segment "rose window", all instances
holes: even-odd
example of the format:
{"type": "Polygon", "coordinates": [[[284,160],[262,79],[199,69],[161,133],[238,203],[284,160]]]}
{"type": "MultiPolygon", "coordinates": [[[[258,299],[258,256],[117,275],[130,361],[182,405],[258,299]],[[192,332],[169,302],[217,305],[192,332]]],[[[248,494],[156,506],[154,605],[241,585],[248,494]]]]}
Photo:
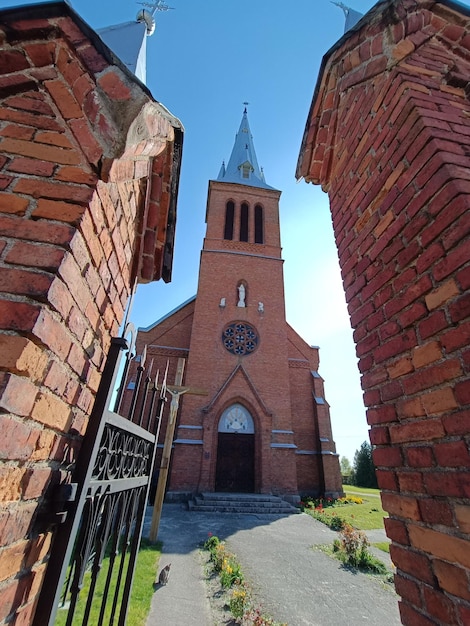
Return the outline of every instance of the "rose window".
{"type": "Polygon", "coordinates": [[[227,351],[238,356],[248,355],[257,349],[259,340],[257,330],[252,326],[244,322],[233,322],[226,326],[222,334],[222,342],[227,351]]]}

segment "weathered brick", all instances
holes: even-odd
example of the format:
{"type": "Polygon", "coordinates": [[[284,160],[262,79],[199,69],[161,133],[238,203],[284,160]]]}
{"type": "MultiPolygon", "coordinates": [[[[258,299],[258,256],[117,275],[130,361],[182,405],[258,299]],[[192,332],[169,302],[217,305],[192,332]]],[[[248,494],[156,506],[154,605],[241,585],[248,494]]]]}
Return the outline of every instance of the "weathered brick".
{"type": "Polygon", "coordinates": [[[422,605],[420,594],[420,588],[418,584],[412,580],[404,577],[397,573],[394,580],[396,592],[405,600],[406,600],[415,606],[421,607],[422,605]]]}
{"type": "Polygon", "coordinates": [[[426,304],[429,310],[432,311],[446,302],[459,294],[459,289],[454,279],[452,278],[445,283],[427,295],[425,297],[426,304]]]}
{"type": "Polygon", "coordinates": [[[470,534],[470,508],[468,505],[464,505],[456,504],[454,508],[457,522],[457,527],[460,531],[465,533],[470,534]]]}
{"type": "MultiPolygon", "coordinates": [[[[411,471],[403,471],[405,472],[398,471],[397,475],[400,493],[418,493],[422,492],[423,488],[423,481],[421,472],[411,471]]],[[[422,516],[422,510],[420,505],[420,512],[422,516]]],[[[419,501],[419,506],[421,503],[419,501]]]]}
{"type": "Polygon", "coordinates": [[[418,324],[418,331],[422,339],[424,340],[434,336],[448,326],[444,311],[438,310],[430,314],[428,317],[418,324]]]}
{"type": "Polygon", "coordinates": [[[445,382],[458,379],[463,374],[461,365],[459,359],[448,359],[441,363],[420,369],[402,380],[402,387],[405,394],[411,395],[415,393],[436,387],[445,382]]]}
{"type": "Polygon", "coordinates": [[[442,423],[440,419],[425,419],[403,424],[390,426],[389,432],[392,443],[406,442],[429,441],[434,439],[438,439],[443,437],[445,433],[442,423]]]}
{"type": "Polygon", "coordinates": [[[5,105],[9,107],[33,112],[41,115],[52,116],[54,115],[49,103],[42,99],[36,98],[34,92],[26,92],[24,93],[9,97],[5,101],[5,105]]]}
{"type": "Polygon", "coordinates": [[[383,507],[390,515],[403,518],[420,521],[421,518],[417,499],[412,497],[397,495],[389,493],[382,493],[382,503],[383,507]]]}
{"type": "Polygon", "coordinates": [[[470,548],[468,541],[434,530],[409,524],[408,531],[412,545],[420,550],[422,550],[439,558],[462,566],[468,568],[470,563],[470,548]]]}
{"type": "Polygon", "coordinates": [[[467,347],[470,343],[470,322],[465,321],[461,323],[456,327],[452,327],[448,330],[442,333],[440,339],[443,346],[446,352],[450,353],[456,350],[467,347]]]}
{"type": "Polygon", "coordinates": [[[443,388],[433,391],[428,392],[421,397],[422,403],[427,415],[439,414],[457,408],[458,404],[455,398],[454,392],[451,387],[443,387],[443,388]]]}
{"type": "MultiPolygon", "coordinates": [[[[434,498],[423,498],[419,500],[419,508],[423,522],[430,524],[434,524],[445,525],[450,527],[453,526],[453,518],[452,509],[448,502],[434,498]]],[[[422,483],[421,485],[421,491],[423,488],[422,483]]]]}
{"type": "MultiPolygon", "coordinates": [[[[46,130],[59,131],[63,130],[63,126],[56,119],[45,116],[40,116],[24,111],[16,110],[4,107],[5,108],[0,109],[0,119],[32,127],[41,128],[46,130]]],[[[23,89],[24,83],[20,82],[19,88],[23,89]]],[[[28,84],[31,84],[31,79],[27,79],[28,84]]],[[[1,80],[0,82],[0,94],[2,89],[1,80]]]]}
{"type": "Polygon", "coordinates": [[[436,460],[440,466],[445,467],[470,466],[470,459],[467,446],[463,440],[436,444],[433,449],[436,460]]]}
{"type": "Polygon", "coordinates": [[[25,55],[18,50],[3,50],[2,53],[0,63],[0,74],[7,74],[23,70],[29,68],[29,63],[25,55]]]}
{"type": "Polygon", "coordinates": [[[416,608],[402,601],[403,602],[399,602],[399,608],[401,620],[403,624],[408,624],[414,626],[435,626],[435,621],[417,610],[416,608]]]}
{"type": "Polygon", "coordinates": [[[35,198],[48,198],[52,200],[62,200],[79,204],[87,204],[90,199],[92,194],[91,190],[87,186],[68,183],[56,182],[51,182],[33,178],[29,179],[20,179],[15,186],[15,192],[33,196],[35,198]]]}
{"type": "Polygon", "coordinates": [[[56,271],[60,264],[65,254],[65,249],[45,244],[39,244],[22,241],[16,241],[6,256],[5,261],[11,264],[27,266],[39,268],[50,271],[56,271]]]}
{"type": "Polygon", "coordinates": [[[457,566],[443,560],[435,559],[433,562],[433,569],[439,582],[440,587],[449,593],[470,602],[470,582],[468,578],[468,570],[457,566]]]}
{"type": "MultiPolygon", "coordinates": [[[[25,539],[31,527],[33,518],[36,507],[34,503],[20,503],[16,505],[2,506],[0,509],[0,547],[12,544],[21,539],[25,539]]],[[[1,599],[0,606],[1,608],[1,599]]]]}
{"type": "Polygon", "coordinates": [[[428,467],[432,467],[434,464],[433,448],[426,446],[421,446],[417,447],[406,447],[406,456],[408,464],[412,467],[423,468],[428,467]]]}
{"type": "Polygon", "coordinates": [[[7,170],[13,172],[28,174],[45,177],[52,176],[55,168],[55,164],[36,159],[17,157],[12,160],[8,166],[7,170]]]}
{"type": "MultiPolygon", "coordinates": [[[[16,466],[3,464],[0,467],[0,503],[11,502],[16,502],[20,500],[20,486],[22,477],[24,470],[16,466]]],[[[0,580],[3,572],[0,569],[0,580]]],[[[2,567],[3,565],[3,554],[2,556],[2,567]]],[[[9,578],[9,575],[4,577],[9,578]]]]}
{"type": "Polygon", "coordinates": [[[416,368],[419,368],[430,364],[442,358],[442,351],[440,345],[438,341],[432,341],[422,345],[418,346],[413,350],[412,357],[413,366],[416,368]]]}
{"type": "Polygon", "coordinates": [[[444,470],[425,474],[424,477],[426,489],[426,493],[432,496],[439,496],[465,498],[470,497],[470,479],[469,474],[464,471],[454,471],[449,473],[444,470]]]}
{"type": "Polygon", "coordinates": [[[384,518],[384,524],[388,538],[395,543],[400,544],[404,546],[409,545],[408,535],[407,534],[406,525],[403,521],[395,519],[388,517],[384,518]]]}
{"type": "Polygon", "coordinates": [[[427,557],[414,550],[407,549],[393,543],[390,547],[390,556],[397,569],[412,576],[419,581],[422,581],[428,584],[433,584],[433,574],[429,560],[427,557]]]}
{"type": "Polygon", "coordinates": [[[415,332],[412,328],[401,333],[396,337],[378,346],[374,352],[375,362],[380,363],[389,358],[398,356],[409,350],[417,344],[415,332]]]}
{"type": "Polygon", "coordinates": [[[80,161],[80,157],[75,151],[63,149],[63,148],[50,145],[6,137],[0,141],[0,149],[5,153],[13,155],[19,155],[48,162],[71,165],[77,165],[80,161]]]}
{"type": "Polygon", "coordinates": [[[426,612],[432,617],[440,621],[440,623],[446,623],[450,624],[455,623],[457,618],[455,608],[451,601],[447,598],[439,591],[439,592],[429,587],[425,586],[424,589],[424,597],[426,612]]]}
{"type": "Polygon", "coordinates": [[[8,373],[2,373],[0,376],[0,407],[6,411],[24,417],[30,415],[37,393],[37,387],[24,376],[18,376],[8,373]]]}
{"type": "Polygon", "coordinates": [[[123,101],[131,99],[131,90],[122,82],[122,77],[118,76],[116,72],[107,72],[98,78],[98,83],[108,96],[114,100],[123,101]]]}
{"type": "Polygon", "coordinates": [[[372,453],[374,461],[375,467],[398,467],[402,465],[401,452],[399,448],[393,447],[386,447],[382,448],[375,448],[372,453]]]}
{"type": "Polygon", "coordinates": [[[30,200],[9,192],[0,192],[0,211],[4,213],[9,213],[19,215],[19,216],[24,215],[29,205],[30,200]]]}
{"type": "Polygon", "coordinates": [[[61,431],[67,431],[70,424],[71,416],[71,409],[69,405],[53,394],[40,392],[34,405],[31,412],[31,417],[36,421],[61,431]]]}
{"type": "Polygon", "coordinates": [[[449,306],[449,314],[451,318],[452,322],[456,323],[466,318],[470,317],[470,293],[465,293],[460,297],[453,301],[449,306]]]}
{"type": "Polygon", "coordinates": [[[51,284],[53,279],[52,275],[48,273],[37,271],[29,271],[24,269],[10,268],[4,268],[0,274],[0,290],[5,293],[28,296],[32,298],[40,299],[44,299],[51,284]]]}
{"type": "Polygon", "coordinates": [[[1,549],[0,550],[0,555],[2,563],[2,567],[0,570],[0,581],[8,579],[21,569],[22,564],[27,546],[28,545],[26,541],[20,541],[12,545],[1,549]]]}
{"type": "Polygon", "coordinates": [[[54,81],[46,81],[45,86],[49,92],[61,113],[66,120],[75,119],[79,119],[83,117],[83,110],[66,84],[58,79],[54,81]]]}
{"type": "Polygon", "coordinates": [[[49,222],[35,222],[31,220],[20,220],[19,218],[10,216],[0,216],[0,235],[29,240],[29,241],[42,242],[62,246],[68,245],[73,235],[73,228],[64,224],[53,224],[49,222]]]}
{"type": "Polygon", "coordinates": [[[86,208],[78,204],[73,204],[69,202],[48,200],[40,197],[36,206],[32,213],[33,217],[40,218],[51,219],[66,222],[72,224],[78,224],[86,208]]]}
{"type": "Polygon", "coordinates": [[[16,374],[25,376],[34,381],[42,379],[47,363],[47,357],[42,350],[28,339],[15,335],[0,335],[0,351],[2,355],[2,368],[16,374]]]}
{"type": "Polygon", "coordinates": [[[52,469],[48,468],[30,468],[25,471],[22,477],[21,489],[22,491],[22,496],[23,500],[36,499],[42,496],[45,492],[51,478],[52,473],[52,469]]]}

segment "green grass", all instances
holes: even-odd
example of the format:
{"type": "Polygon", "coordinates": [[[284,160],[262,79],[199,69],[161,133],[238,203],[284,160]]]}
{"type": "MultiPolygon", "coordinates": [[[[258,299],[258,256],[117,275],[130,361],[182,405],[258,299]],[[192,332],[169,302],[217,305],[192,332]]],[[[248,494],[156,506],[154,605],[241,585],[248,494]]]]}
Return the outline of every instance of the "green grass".
{"type": "Polygon", "coordinates": [[[322,518],[327,518],[324,523],[328,523],[331,518],[340,518],[354,527],[361,530],[370,530],[383,528],[383,518],[387,517],[387,513],[382,509],[380,498],[380,493],[378,489],[374,489],[355,487],[348,485],[344,485],[343,488],[346,495],[363,499],[363,504],[350,503],[346,504],[335,504],[332,506],[325,506],[321,512],[307,510],[305,511],[322,522],[322,518]]]}
{"type": "Polygon", "coordinates": [[[390,543],[388,542],[379,542],[371,544],[375,547],[381,550],[381,551],[389,553],[390,551],[390,543]]]}
{"type": "MultiPolygon", "coordinates": [[[[153,585],[155,581],[158,563],[161,553],[161,544],[152,544],[147,540],[143,538],[140,545],[126,622],[126,626],[144,626],[149,612],[154,589],[153,585]]],[[[74,615],[73,624],[78,626],[82,623],[86,602],[86,598],[90,583],[90,573],[88,572],[85,576],[83,589],[74,615]]],[[[99,601],[102,596],[110,558],[104,558],[102,567],[95,592],[95,597],[99,601]]],[[[59,609],[55,622],[55,626],[65,626],[68,611],[59,609]]],[[[92,606],[89,624],[96,623],[99,612],[99,607],[92,606]]],[[[109,616],[110,611],[107,611],[105,616],[109,616]]],[[[115,587],[112,582],[112,590],[115,587]]]]}
{"type": "Polygon", "coordinates": [[[367,494],[375,497],[380,498],[380,490],[373,488],[360,487],[349,485],[343,485],[343,489],[347,496],[348,495],[367,494]]]}

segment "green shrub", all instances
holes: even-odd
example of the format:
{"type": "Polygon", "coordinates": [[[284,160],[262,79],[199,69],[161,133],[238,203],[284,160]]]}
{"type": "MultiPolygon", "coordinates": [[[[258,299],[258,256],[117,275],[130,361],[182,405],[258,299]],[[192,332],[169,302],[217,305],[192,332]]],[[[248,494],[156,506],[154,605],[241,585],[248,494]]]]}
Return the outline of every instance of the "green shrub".
{"type": "Polygon", "coordinates": [[[369,543],[367,537],[363,532],[352,527],[350,524],[346,523],[340,533],[340,537],[334,540],[332,550],[336,557],[347,565],[376,574],[384,575],[388,574],[388,570],[384,563],[373,555],[368,549],[369,543]]]}
{"type": "Polygon", "coordinates": [[[242,618],[245,612],[246,607],[248,600],[248,596],[247,592],[245,588],[241,586],[234,589],[229,603],[231,614],[236,618],[242,618]]]}

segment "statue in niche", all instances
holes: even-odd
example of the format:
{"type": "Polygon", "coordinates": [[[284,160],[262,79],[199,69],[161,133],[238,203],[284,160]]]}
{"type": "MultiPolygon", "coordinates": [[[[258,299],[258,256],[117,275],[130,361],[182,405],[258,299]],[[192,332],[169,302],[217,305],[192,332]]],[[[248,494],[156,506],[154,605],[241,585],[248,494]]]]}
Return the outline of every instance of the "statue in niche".
{"type": "Polygon", "coordinates": [[[239,298],[237,306],[243,308],[246,306],[245,302],[245,298],[246,294],[245,287],[242,283],[238,286],[238,290],[239,298]]]}
{"type": "Polygon", "coordinates": [[[263,302],[258,302],[258,312],[263,313],[264,313],[264,306],[263,302]]]}

